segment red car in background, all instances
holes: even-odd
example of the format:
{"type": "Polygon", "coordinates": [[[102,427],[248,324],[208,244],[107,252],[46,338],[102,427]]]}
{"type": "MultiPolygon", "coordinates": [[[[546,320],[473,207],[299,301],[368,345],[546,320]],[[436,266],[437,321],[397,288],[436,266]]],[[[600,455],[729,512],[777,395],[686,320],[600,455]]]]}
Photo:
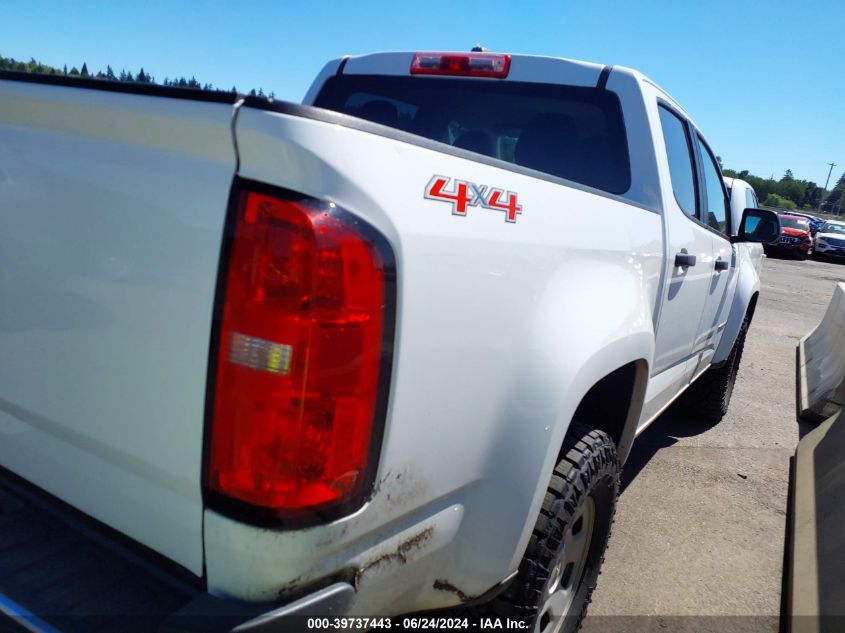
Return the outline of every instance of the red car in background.
{"type": "Polygon", "coordinates": [[[792,254],[803,261],[811,254],[813,245],[811,235],[809,222],[804,218],[785,214],[780,216],[781,234],[777,243],[763,246],[767,255],[776,254],[792,254]]]}

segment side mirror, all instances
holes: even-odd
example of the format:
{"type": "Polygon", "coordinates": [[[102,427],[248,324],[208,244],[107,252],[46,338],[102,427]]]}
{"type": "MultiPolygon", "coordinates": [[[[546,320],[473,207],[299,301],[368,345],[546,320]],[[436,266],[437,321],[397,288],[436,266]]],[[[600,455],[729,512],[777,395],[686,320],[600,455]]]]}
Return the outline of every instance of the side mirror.
{"type": "Polygon", "coordinates": [[[778,214],[772,211],[762,209],[750,208],[746,208],[743,212],[737,237],[733,239],[736,242],[754,242],[768,244],[776,242],[780,236],[781,228],[778,214]]]}

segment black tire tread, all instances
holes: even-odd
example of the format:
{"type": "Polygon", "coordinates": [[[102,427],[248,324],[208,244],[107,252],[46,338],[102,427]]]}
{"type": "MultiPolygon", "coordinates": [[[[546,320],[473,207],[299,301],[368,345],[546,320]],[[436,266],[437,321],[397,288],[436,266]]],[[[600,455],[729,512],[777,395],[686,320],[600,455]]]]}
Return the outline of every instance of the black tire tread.
{"type": "Polygon", "coordinates": [[[721,367],[708,369],[687,391],[684,395],[684,405],[689,412],[699,418],[709,422],[717,423],[726,415],[732,393],[729,387],[733,372],[738,372],[741,361],[746,336],[748,328],[747,318],[741,326],[733,347],[727,359],[721,367]]]}
{"type": "MultiPolygon", "coordinates": [[[[582,423],[573,422],[562,448],[558,463],[555,467],[543,500],[539,514],[516,578],[504,592],[491,602],[477,608],[475,613],[532,622],[537,615],[541,591],[545,584],[566,523],[594,482],[608,475],[613,477],[613,498],[610,510],[609,526],[612,525],[619,488],[619,468],[615,443],[607,434],[582,423]]],[[[579,629],[596,583],[593,577],[572,631],[579,629]]],[[[604,543],[600,543],[601,553],[597,566],[600,571],[610,531],[608,527],[604,543]]]]}

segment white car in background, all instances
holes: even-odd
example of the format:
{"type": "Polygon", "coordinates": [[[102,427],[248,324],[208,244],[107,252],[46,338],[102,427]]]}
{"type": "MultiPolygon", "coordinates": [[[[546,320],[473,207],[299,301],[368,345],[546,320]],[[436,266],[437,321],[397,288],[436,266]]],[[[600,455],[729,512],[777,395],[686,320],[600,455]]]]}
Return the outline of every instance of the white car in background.
{"type": "MultiPolygon", "coordinates": [[[[729,204],[732,223],[732,227],[739,227],[743,211],[748,208],[758,208],[759,204],[756,193],[751,185],[745,181],[737,178],[723,177],[724,182],[729,196],[729,204]]],[[[747,257],[759,275],[761,268],[764,251],[763,244],[747,242],[738,242],[734,245],[734,256],[738,255],[747,257]]],[[[736,237],[736,230],[732,230],[732,236],[736,237]]]]}
{"type": "Polygon", "coordinates": [[[837,221],[827,221],[819,230],[815,236],[813,257],[817,259],[828,257],[840,257],[845,258],[845,222],[837,221]]]}

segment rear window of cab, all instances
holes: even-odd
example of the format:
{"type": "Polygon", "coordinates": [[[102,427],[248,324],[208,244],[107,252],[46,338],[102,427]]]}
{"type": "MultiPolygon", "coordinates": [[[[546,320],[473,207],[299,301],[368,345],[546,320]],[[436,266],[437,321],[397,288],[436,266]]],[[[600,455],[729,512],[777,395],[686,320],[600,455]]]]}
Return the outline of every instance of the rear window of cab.
{"type": "Polygon", "coordinates": [[[463,149],[525,167],[614,194],[625,194],[631,187],[631,169],[624,121],[618,96],[604,89],[508,81],[453,78],[341,75],[328,79],[313,105],[384,125],[463,149]]]}

